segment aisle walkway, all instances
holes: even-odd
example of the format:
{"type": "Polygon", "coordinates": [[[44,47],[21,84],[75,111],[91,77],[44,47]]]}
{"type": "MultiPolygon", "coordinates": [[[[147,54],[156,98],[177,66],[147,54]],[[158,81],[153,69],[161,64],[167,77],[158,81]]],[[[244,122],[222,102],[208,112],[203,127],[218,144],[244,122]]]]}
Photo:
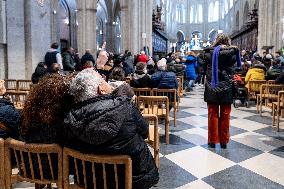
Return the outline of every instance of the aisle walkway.
{"type": "MultiPolygon", "coordinates": [[[[207,144],[207,112],[206,105],[203,101],[203,93],[204,89],[200,87],[196,87],[190,95],[182,99],[180,111],[178,114],[177,128],[173,128],[171,123],[170,145],[161,144],[161,157],[160,180],[157,189],[175,188],[182,189],[280,189],[284,188],[284,130],[278,134],[271,126],[271,117],[267,111],[264,118],[256,114],[255,108],[241,108],[232,110],[231,119],[231,140],[227,149],[221,149],[218,144],[217,149],[208,149],[207,144]]],[[[164,136],[161,140],[164,141],[164,136]]]]}

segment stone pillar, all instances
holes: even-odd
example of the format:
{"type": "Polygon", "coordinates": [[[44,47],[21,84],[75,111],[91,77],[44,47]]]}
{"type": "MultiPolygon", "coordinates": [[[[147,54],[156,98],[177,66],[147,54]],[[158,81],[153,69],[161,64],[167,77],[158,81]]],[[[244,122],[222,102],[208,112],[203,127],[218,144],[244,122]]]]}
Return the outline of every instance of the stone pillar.
{"type": "Polygon", "coordinates": [[[77,0],[77,4],[78,10],[77,14],[78,18],[78,35],[77,40],[78,50],[81,55],[85,52],[85,49],[91,49],[91,51],[95,56],[96,52],[96,11],[97,1],[91,0],[77,0]]]}
{"type": "Polygon", "coordinates": [[[115,53],[115,46],[116,40],[115,25],[112,23],[114,22],[112,18],[109,18],[109,22],[106,23],[106,43],[107,41],[106,47],[107,51],[115,53]]]}
{"type": "Polygon", "coordinates": [[[262,54],[262,49],[261,49],[264,45],[266,42],[266,29],[265,31],[266,27],[265,25],[266,19],[265,15],[266,9],[266,4],[265,6],[266,0],[259,0],[259,9],[258,16],[259,14],[258,23],[258,53],[262,54]]]}
{"type": "MultiPolygon", "coordinates": [[[[129,27],[130,29],[129,20],[129,10],[128,5],[121,2],[120,1],[121,9],[121,13],[120,11],[121,19],[121,44],[122,42],[121,51],[124,52],[125,50],[129,50],[130,48],[129,44],[130,42],[129,27]]],[[[123,2],[125,2],[124,0],[123,2]]]]}

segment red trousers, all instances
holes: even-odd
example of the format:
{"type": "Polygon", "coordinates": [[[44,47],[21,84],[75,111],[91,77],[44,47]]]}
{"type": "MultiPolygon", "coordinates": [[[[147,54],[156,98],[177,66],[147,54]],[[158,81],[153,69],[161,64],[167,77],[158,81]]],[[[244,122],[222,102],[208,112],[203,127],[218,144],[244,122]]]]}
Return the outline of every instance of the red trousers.
{"type": "Polygon", "coordinates": [[[230,119],[231,105],[216,105],[208,104],[208,143],[217,144],[217,143],[226,144],[229,142],[230,134],[229,129],[230,123],[230,119]]]}

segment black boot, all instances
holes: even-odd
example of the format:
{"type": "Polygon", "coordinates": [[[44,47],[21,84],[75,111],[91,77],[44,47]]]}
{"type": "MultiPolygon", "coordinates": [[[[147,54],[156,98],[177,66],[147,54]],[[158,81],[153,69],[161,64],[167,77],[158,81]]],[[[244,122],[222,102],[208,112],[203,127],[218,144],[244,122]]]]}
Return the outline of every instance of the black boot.
{"type": "Polygon", "coordinates": [[[222,149],[226,149],[227,148],[227,144],[220,144],[222,149]]]}
{"type": "Polygon", "coordinates": [[[217,146],[213,143],[208,143],[209,148],[215,148],[217,146]]]}

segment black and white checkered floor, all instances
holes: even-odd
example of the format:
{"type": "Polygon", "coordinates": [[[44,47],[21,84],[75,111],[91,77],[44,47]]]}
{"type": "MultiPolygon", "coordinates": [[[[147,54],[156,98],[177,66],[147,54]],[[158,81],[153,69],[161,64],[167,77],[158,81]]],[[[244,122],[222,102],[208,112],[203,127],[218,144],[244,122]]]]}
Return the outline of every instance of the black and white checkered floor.
{"type": "MultiPolygon", "coordinates": [[[[194,91],[184,98],[182,98],[180,110],[177,115],[177,127],[173,128],[173,123],[171,120],[171,126],[170,145],[165,145],[164,140],[164,136],[161,136],[161,146],[160,155],[161,159],[160,174],[160,182],[154,189],[172,189],[176,188],[181,189],[279,189],[284,189],[284,120],[281,132],[276,132],[275,128],[271,128],[271,117],[268,109],[261,118],[258,114],[256,114],[255,107],[232,109],[231,118],[231,139],[227,149],[221,149],[218,145],[216,149],[208,149],[207,144],[207,113],[206,104],[203,100],[203,93],[204,89],[201,87],[195,87],[194,91]]],[[[30,185],[20,184],[15,188],[29,188],[30,185]]]]}

